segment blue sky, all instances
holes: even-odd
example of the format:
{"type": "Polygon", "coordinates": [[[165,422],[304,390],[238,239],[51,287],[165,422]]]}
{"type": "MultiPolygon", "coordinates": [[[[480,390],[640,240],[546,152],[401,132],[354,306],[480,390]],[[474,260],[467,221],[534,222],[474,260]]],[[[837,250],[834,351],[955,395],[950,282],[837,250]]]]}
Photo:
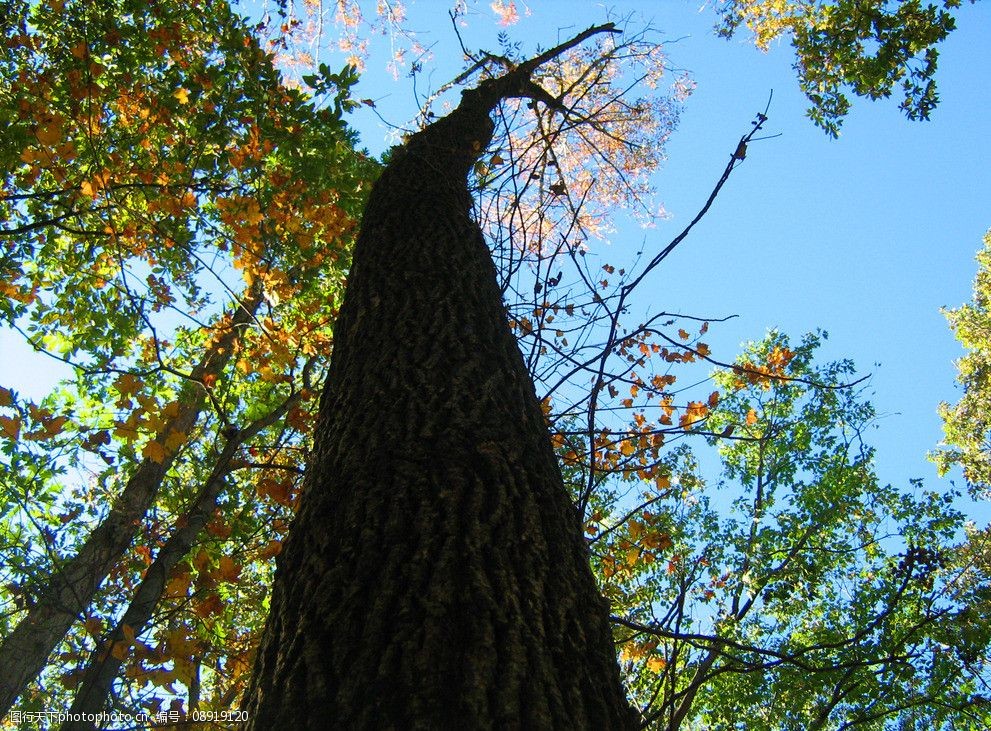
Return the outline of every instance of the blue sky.
{"type": "MultiPolygon", "coordinates": [[[[929,122],[908,122],[897,109],[898,98],[874,103],[857,99],[838,140],[830,140],[804,116],[807,106],[792,69],[792,49],[784,42],[762,55],[742,37],[728,41],[713,36],[714,11],[684,1],[595,3],[560,0],[532,0],[529,17],[519,1],[521,21],[506,30],[528,50],[548,46],[606,18],[607,6],[615,16],[643,15],[668,39],[670,64],[690,71],[698,85],[667,148],[668,159],[655,178],[660,197],[673,219],[652,230],[623,226],[602,256],[613,262],[642,247],[657,251],[688,222],[706,198],[737,142],[774,91],[766,132],[782,136],[754,144],[707,217],[659,270],[643,307],[706,316],[739,315],[733,321],[712,326],[707,340],[718,359],[732,360],[743,341],[760,338],[773,326],[797,338],[819,327],[831,335],[820,352],[823,359],[851,358],[870,379],[871,399],[882,418],[868,439],[877,449],[877,468],[882,481],[907,486],[909,478],[922,477],[929,488],[941,485],[925,456],[942,438],[937,403],[958,399],[953,361],[963,353],[938,310],[968,302],[976,265],[973,258],[991,221],[991,130],[988,70],[991,66],[991,9],[967,5],[960,12],[957,30],[941,48],[939,82],[942,102],[929,122]]],[[[458,73],[461,55],[442,2],[409,2],[409,25],[434,47],[423,76],[436,86],[458,73]]],[[[376,110],[388,123],[403,125],[416,110],[409,79],[391,80],[374,54],[355,95],[376,99],[376,110]]],[[[497,49],[494,16],[482,2],[473,5],[465,37],[468,47],[497,49]]],[[[354,118],[364,144],[377,153],[392,143],[388,127],[366,110],[354,118]]],[[[982,523],[991,519],[988,506],[967,504],[967,509],[982,523]]]]}
{"type": "MultiPolygon", "coordinates": [[[[673,219],[653,230],[622,227],[603,256],[616,260],[641,247],[660,248],[688,222],[705,199],[741,135],[774,90],[766,131],[782,135],[754,145],[706,219],[664,264],[642,306],[705,316],[739,315],[735,320],[711,327],[708,340],[717,358],[732,360],[744,340],[760,338],[770,326],[796,337],[818,327],[831,333],[822,357],[854,359],[862,373],[871,373],[872,400],[882,417],[869,439],[877,448],[880,479],[900,485],[917,476],[936,487],[935,471],[924,457],[942,436],[935,406],[942,400],[956,401],[953,360],[962,354],[938,308],[968,301],[975,269],[973,257],[991,223],[991,131],[988,71],[991,65],[991,10],[979,4],[961,9],[958,29],[941,48],[939,83],[942,101],[931,122],[911,123],[899,114],[896,101],[856,101],[839,140],[830,140],[804,117],[805,103],[791,69],[792,53],[786,42],[763,55],[741,38],[727,42],[712,36],[713,13],[696,2],[669,1],[609,3],[615,15],[644,14],[670,43],[670,63],[691,72],[698,85],[668,146],[668,160],[655,178],[660,197],[673,219]]],[[[506,30],[528,50],[552,44],[606,18],[606,4],[568,0],[531,0],[531,15],[506,30]]],[[[407,2],[411,26],[434,48],[431,82],[436,86],[456,74],[461,58],[446,12],[449,2],[407,2]]],[[[355,95],[375,98],[378,112],[388,121],[401,126],[416,112],[410,80],[394,80],[384,72],[385,58],[373,56],[355,95]]],[[[0,381],[39,398],[60,372],[0,332],[0,381]]],[[[486,1],[474,4],[466,39],[474,47],[496,48],[497,25],[486,1]]],[[[377,153],[388,147],[387,127],[367,109],[353,118],[365,146],[377,153]]],[[[983,523],[991,516],[986,506],[974,506],[974,515],[983,523]]]]}

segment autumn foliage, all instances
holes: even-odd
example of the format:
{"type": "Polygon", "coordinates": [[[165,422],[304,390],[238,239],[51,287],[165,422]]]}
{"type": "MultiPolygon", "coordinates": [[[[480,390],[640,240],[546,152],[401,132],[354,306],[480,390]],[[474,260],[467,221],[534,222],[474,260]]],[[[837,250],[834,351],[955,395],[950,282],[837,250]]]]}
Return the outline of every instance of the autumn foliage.
{"type": "Polygon", "coordinates": [[[337,109],[354,77],[343,78],[317,105],[300,89],[287,87],[250,28],[222,2],[197,15],[180,2],[60,3],[38,6],[4,3],[2,69],[12,84],[1,92],[7,123],[3,148],[1,315],[36,348],[72,366],[74,376],[38,405],[7,387],[0,389],[0,426],[3,432],[4,637],[26,616],[51,602],[49,579],[77,559],[92,528],[115,519],[108,509],[122,500],[138,506],[131,547],[114,559],[108,577],[50,660],[49,671],[22,697],[23,709],[47,707],[75,692],[86,667],[117,659],[129,708],[169,709],[178,682],[192,694],[172,707],[231,707],[239,691],[265,594],[265,578],[287,528],[349,254],[349,241],[372,165],[355,152],[337,109]],[[136,626],[115,622],[154,571],[162,571],[150,614],[136,626]],[[188,523],[208,517],[182,551],[163,551],[188,523]],[[166,470],[157,483],[135,479],[143,463],[166,470]]]}

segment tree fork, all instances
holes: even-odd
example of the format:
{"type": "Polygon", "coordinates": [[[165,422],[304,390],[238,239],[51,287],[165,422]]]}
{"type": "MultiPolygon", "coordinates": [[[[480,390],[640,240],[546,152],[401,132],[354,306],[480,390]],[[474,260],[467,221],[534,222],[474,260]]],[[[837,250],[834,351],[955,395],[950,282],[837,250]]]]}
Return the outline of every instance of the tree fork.
{"type": "Polygon", "coordinates": [[[611,25],[597,27],[464,93],[458,109],[412,136],[384,170],[367,203],[340,318],[300,508],[278,564],[270,611],[245,702],[250,728],[436,729],[441,728],[630,729],[639,725],[622,689],[605,601],[599,594],[589,565],[579,517],[565,489],[535,390],[505,316],[494,265],[472,215],[466,177],[495,129],[489,115],[502,98],[523,97],[560,105],[529,78],[538,66],[597,33],[614,31],[611,25]]]}

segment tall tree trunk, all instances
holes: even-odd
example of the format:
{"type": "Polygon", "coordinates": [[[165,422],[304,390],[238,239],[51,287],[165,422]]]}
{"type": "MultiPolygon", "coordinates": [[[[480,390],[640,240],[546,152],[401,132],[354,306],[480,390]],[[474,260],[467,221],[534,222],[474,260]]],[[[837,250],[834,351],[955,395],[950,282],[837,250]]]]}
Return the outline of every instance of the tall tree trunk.
{"type": "Polygon", "coordinates": [[[373,190],[362,222],[322,402],[314,451],[299,512],[278,565],[270,613],[245,703],[251,729],[625,729],[637,726],[622,689],[604,599],[597,593],[577,513],[566,492],[533,386],[507,322],[492,260],[470,211],[466,174],[492,135],[491,110],[502,97],[533,95],[527,73],[513,73],[466,92],[457,110],[415,135],[394,157],[373,190]]]}

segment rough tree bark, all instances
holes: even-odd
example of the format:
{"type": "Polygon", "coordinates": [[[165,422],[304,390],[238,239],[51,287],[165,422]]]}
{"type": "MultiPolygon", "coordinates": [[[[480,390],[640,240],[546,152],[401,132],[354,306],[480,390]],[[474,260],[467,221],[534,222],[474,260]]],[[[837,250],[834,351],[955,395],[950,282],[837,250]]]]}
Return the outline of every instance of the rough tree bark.
{"type": "MultiPolygon", "coordinates": [[[[596,589],[577,513],[566,492],[534,388],[507,322],[492,260],[474,219],[465,177],[494,131],[490,112],[503,97],[550,98],[528,78],[543,55],[464,94],[457,110],[413,136],[388,165],[369,198],[335,335],[334,350],[300,509],[278,564],[270,613],[245,702],[250,728],[447,729],[625,729],[637,726],[621,685],[605,602],[596,589]]],[[[589,29],[570,44],[603,30],[589,29]]]]}

